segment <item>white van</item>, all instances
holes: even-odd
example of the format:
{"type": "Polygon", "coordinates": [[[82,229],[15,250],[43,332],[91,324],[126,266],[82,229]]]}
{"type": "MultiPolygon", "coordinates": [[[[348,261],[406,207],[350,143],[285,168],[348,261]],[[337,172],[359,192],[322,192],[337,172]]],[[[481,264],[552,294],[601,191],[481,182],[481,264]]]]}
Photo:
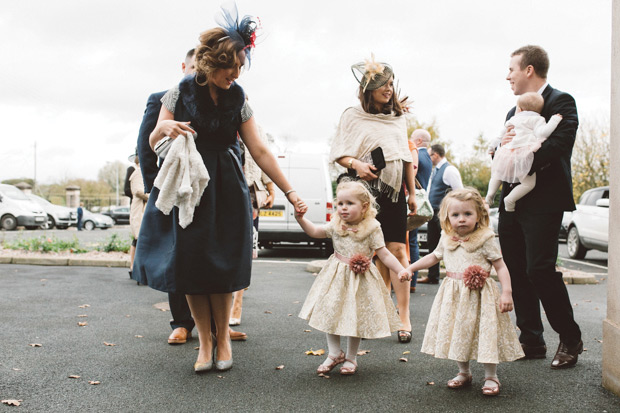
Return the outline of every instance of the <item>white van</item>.
{"type": "MultiPolygon", "coordinates": [[[[308,206],[308,210],[305,217],[315,224],[324,225],[330,220],[333,209],[332,203],[334,198],[326,155],[314,154],[285,153],[276,156],[279,165],[289,182],[308,206]]],[[[308,243],[314,245],[331,248],[331,240],[311,238],[304,233],[294,217],[294,209],[280,190],[276,188],[276,195],[273,208],[260,210],[259,227],[259,246],[269,248],[276,244],[284,242],[291,243],[308,243]]]]}
{"type": "Polygon", "coordinates": [[[27,197],[20,189],[12,185],[0,184],[0,228],[7,230],[13,230],[18,226],[23,226],[29,229],[35,229],[45,224],[47,220],[47,216],[41,207],[30,200],[27,197]]]}

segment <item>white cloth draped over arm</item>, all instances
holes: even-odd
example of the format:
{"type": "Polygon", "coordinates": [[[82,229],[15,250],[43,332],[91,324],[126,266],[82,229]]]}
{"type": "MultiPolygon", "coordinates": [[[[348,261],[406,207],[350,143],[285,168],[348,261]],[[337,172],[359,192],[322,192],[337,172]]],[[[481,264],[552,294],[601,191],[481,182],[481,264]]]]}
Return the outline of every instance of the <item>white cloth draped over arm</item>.
{"type": "Polygon", "coordinates": [[[155,206],[167,216],[175,205],[179,208],[179,224],[182,228],[186,228],[193,221],[194,209],[198,205],[210,178],[201,156],[197,150],[192,134],[188,133],[175,139],[154,182],[154,186],[160,190],[155,206]]]}

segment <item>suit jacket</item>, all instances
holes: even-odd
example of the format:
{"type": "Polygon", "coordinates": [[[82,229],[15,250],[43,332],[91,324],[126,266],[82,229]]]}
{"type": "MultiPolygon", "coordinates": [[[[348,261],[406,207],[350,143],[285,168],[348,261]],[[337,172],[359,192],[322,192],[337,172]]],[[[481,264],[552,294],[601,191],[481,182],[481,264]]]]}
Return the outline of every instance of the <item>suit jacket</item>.
{"type": "Polygon", "coordinates": [[[139,161],[144,183],[145,193],[150,193],[155,179],[159,170],[157,163],[157,156],[150,147],[149,141],[149,137],[151,133],[155,128],[162,104],[161,99],[166,91],[154,93],[149,96],[140,129],[137,144],[139,161]]]}
{"type": "Polygon", "coordinates": [[[416,177],[424,189],[427,190],[433,166],[432,161],[428,152],[427,148],[423,147],[418,149],[418,171],[416,177]]]}
{"type": "MultiPolygon", "coordinates": [[[[564,117],[556,129],[534,154],[534,159],[530,174],[536,173],[536,187],[529,193],[517,202],[517,210],[524,209],[532,213],[542,213],[568,211],[575,210],[572,187],[571,156],[578,126],[578,118],[575,100],[571,95],[555,89],[548,85],[544,90],[542,95],[545,101],[543,110],[541,114],[547,122],[554,114],[560,114],[564,117]]],[[[500,201],[503,205],[503,198],[509,194],[513,187],[509,183],[503,182],[500,201]]],[[[512,108],[508,113],[506,120],[510,119],[515,113],[516,108],[512,108]]]]}

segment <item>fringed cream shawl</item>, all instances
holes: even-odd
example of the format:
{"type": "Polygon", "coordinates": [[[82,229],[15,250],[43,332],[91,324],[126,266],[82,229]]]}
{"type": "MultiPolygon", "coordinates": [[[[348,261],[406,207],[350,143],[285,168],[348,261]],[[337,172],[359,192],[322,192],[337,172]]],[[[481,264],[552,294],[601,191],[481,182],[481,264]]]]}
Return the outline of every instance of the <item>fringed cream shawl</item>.
{"type": "Polygon", "coordinates": [[[413,161],[408,145],[406,120],[404,116],[366,113],[360,106],[347,108],[342,115],[332,143],[330,154],[330,162],[336,162],[337,159],[348,156],[361,160],[369,159],[371,151],[378,147],[382,148],[386,163],[386,167],[378,173],[378,179],[368,182],[371,186],[388,195],[393,202],[397,201],[403,180],[403,162],[409,162],[413,161]]]}

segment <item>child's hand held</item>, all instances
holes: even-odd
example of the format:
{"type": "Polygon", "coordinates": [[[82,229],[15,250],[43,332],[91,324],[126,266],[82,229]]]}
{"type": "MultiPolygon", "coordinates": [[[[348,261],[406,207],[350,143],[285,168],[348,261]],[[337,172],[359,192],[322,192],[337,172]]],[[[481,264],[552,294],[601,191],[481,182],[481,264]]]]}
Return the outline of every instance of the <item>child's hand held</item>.
{"type": "Polygon", "coordinates": [[[399,278],[401,282],[403,282],[408,281],[412,279],[412,274],[410,270],[404,269],[398,275],[399,278]]]}

